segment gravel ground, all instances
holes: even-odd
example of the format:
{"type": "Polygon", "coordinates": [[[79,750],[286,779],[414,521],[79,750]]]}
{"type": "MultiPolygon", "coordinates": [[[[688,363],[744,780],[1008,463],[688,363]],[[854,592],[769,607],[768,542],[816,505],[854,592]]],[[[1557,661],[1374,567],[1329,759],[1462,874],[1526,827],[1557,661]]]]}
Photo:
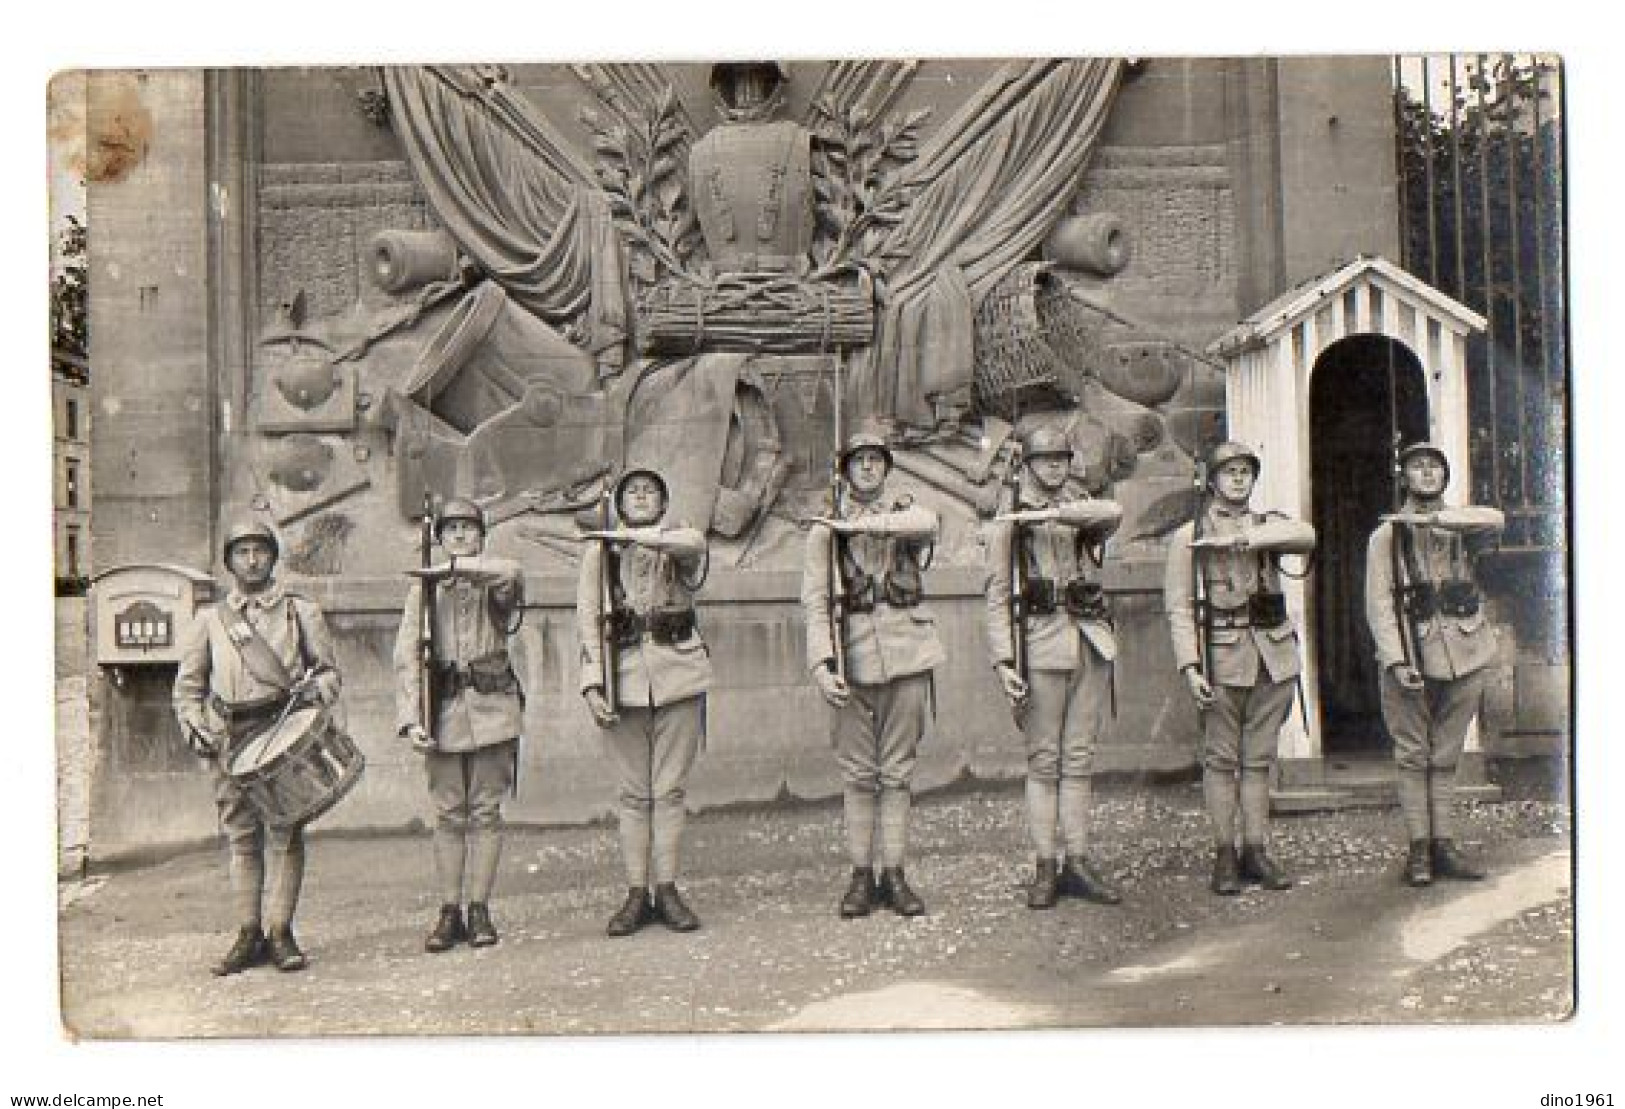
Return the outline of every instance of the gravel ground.
{"type": "MultiPolygon", "coordinates": [[[[709,813],[691,822],[685,889],[707,927],[688,937],[655,928],[628,940],[608,941],[601,928],[622,894],[612,828],[517,831],[512,837],[494,910],[505,940],[494,949],[425,956],[420,943],[433,915],[426,838],[318,838],[314,842],[299,927],[313,966],[298,976],[260,970],[220,981],[204,970],[229,940],[222,860],[209,852],[63,887],[64,1018],[81,1036],[252,1036],[323,1033],[438,1033],[743,1030],[770,1027],[832,997],[922,982],[961,982],[1017,1001],[1056,976],[1108,971],[1158,946],[1270,919],[1282,897],[1341,904],[1396,897],[1399,848],[1393,813],[1362,811],[1289,817],[1276,822],[1276,852],[1301,878],[1299,891],[1221,899],[1206,893],[1208,838],[1197,787],[1118,784],[1100,790],[1098,858],[1123,887],[1128,903],[1114,910],[1070,901],[1051,913],[1031,913],[1021,902],[1027,857],[1018,784],[954,789],[923,798],[917,807],[910,874],[932,911],[908,922],[888,914],[844,923],[833,912],[845,878],[836,805],[709,813]]],[[[1567,1008],[1557,1001],[1529,1008],[1527,990],[1567,989],[1571,931],[1531,928],[1485,939],[1485,964],[1431,966],[1413,989],[1416,1003],[1374,1019],[1549,1019],[1567,1008]],[[1542,957],[1516,963],[1497,944],[1536,948],[1542,957]]],[[[1475,806],[1465,814],[1462,840],[1474,850],[1562,849],[1565,823],[1559,806],[1526,798],[1475,806]]],[[[1033,1024],[1068,1022],[1060,1010],[1029,1013],[1033,1024]]]]}

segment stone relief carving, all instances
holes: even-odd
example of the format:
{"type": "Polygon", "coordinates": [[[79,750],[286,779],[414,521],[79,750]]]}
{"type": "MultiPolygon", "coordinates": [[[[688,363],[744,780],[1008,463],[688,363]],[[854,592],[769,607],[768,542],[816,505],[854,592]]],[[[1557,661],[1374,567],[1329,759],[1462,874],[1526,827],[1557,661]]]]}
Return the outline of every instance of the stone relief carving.
{"type": "Polygon", "coordinates": [[[1139,231],[1075,198],[1083,175],[1042,183],[1063,202],[1002,215],[1017,222],[1028,260],[971,262],[983,232],[940,182],[967,165],[1009,175],[987,152],[1002,143],[1019,155],[1064,148],[1080,167],[1093,149],[1093,134],[1072,141],[1052,130],[1085,118],[1097,132],[1116,77],[1059,63],[1012,63],[932,135],[928,109],[896,110],[918,62],[841,62],[820,68],[802,121],[779,118],[790,74],[775,62],[716,65],[710,76],[720,122],[702,131],[675,92],[672,74],[658,64],[571,66],[595,106],[579,112],[591,151],[573,150],[495,67],[385,73],[378,102],[395,117],[416,185],[395,169],[269,169],[261,196],[271,229],[293,240],[261,247],[268,288],[297,269],[290,250],[346,251],[355,286],[317,289],[318,320],[269,326],[258,344],[250,421],[267,446],[256,453],[257,486],[285,521],[327,519],[324,552],[351,532],[318,513],[377,481],[394,488],[393,509],[403,521],[420,513],[424,492],[471,494],[547,559],[573,559],[571,514],[594,501],[607,475],[626,465],[652,464],[673,475],[677,513],[714,531],[721,565],[773,565],[786,556],[826,477],[837,363],[856,386],[840,399],[847,417],[890,414],[901,478],[948,520],[943,559],[973,559],[978,518],[992,512],[1017,426],[1056,422],[1074,439],[1077,481],[1097,493],[1137,476],[1168,477],[1204,429],[1168,404],[1201,370],[1182,346],[1112,309],[1112,284],[1135,256],[1139,231]],[[917,329],[917,347],[966,368],[962,397],[922,424],[898,399],[931,383],[885,376],[900,326],[917,329]],[[939,225],[961,253],[923,272],[919,248],[939,225]],[[534,265],[501,261],[508,238],[539,245],[534,265]],[[1070,82],[1099,103],[1060,108],[1070,82]],[[462,148],[429,125],[465,112],[445,133],[470,136],[462,148]],[[447,198],[466,175],[473,195],[447,198]]]}

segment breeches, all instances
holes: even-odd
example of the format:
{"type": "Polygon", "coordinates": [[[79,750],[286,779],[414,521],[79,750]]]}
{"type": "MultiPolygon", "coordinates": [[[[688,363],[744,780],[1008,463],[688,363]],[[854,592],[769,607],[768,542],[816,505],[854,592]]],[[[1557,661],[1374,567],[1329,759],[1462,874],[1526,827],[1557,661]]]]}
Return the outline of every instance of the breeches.
{"type": "Polygon", "coordinates": [[[1106,717],[1111,664],[1085,649],[1083,665],[1071,671],[1032,671],[1028,677],[1029,694],[1022,721],[1028,761],[1028,778],[1046,781],[1090,776],[1097,748],[1106,717]]]}
{"type": "Polygon", "coordinates": [[[436,826],[445,830],[488,829],[501,827],[501,803],[514,784],[514,765],[518,738],[467,752],[451,753],[432,751],[425,756],[429,793],[435,809],[436,826]]]}
{"type": "Polygon", "coordinates": [[[650,811],[657,805],[682,805],[686,781],[699,752],[703,737],[705,697],[700,695],[655,708],[625,707],[618,709],[619,720],[601,732],[617,769],[620,807],[624,810],[650,811]]]}
{"type": "Polygon", "coordinates": [[[1202,764],[1207,770],[1234,773],[1237,769],[1267,770],[1273,765],[1278,747],[1280,729],[1292,705],[1296,687],[1293,679],[1273,683],[1261,675],[1260,683],[1249,687],[1215,686],[1216,703],[1203,712],[1202,764]]]}
{"type": "Polygon", "coordinates": [[[220,822],[233,854],[244,855],[259,855],[268,843],[274,852],[285,853],[297,837],[298,827],[275,828],[267,826],[247,795],[225,771],[216,769],[214,792],[220,822]]]}
{"type": "Polygon", "coordinates": [[[1482,669],[1457,679],[1444,681],[1427,680],[1423,689],[1415,692],[1405,690],[1387,669],[1381,676],[1381,709],[1386,727],[1393,739],[1397,766],[1403,770],[1453,770],[1459,761],[1469,728],[1479,708],[1488,672],[1482,669]]]}
{"type": "Polygon", "coordinates": [[[917,761],[917,752],[930,713],[931,675],[927,672],[876,685],[851,684],[851,700],[835,713],[834,750],[845,784],[867,791],[908,789],[917,761]]]}

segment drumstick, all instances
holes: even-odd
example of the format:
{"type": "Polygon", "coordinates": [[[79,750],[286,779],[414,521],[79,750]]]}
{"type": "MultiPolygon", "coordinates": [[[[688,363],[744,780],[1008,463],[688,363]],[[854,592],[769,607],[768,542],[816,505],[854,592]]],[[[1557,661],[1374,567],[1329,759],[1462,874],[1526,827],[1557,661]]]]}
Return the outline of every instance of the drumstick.
{"type": "MultiPolygon", "coordinates": [[[[232,759],[233,766],[246,756],[252,750],[255,756],[253,761],[257,763],[259,755],[271,738],[276,735],[299,699],[292,695],[290,686],[290,693],[273,724],[263,732],[250,744],[235,754],[232,759]]],[[[296,686],[314,675],[314,667],[307,666],[292,685],[296,686]]]]}

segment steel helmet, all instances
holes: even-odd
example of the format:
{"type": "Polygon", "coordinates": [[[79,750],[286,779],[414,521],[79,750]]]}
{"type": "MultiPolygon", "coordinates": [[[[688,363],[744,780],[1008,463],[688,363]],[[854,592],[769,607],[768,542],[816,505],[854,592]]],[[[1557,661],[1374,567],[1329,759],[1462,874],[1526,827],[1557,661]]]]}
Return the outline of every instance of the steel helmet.
{"type": "Polygon", "coordinates": [[[1255,476],[1262,472],[1262,462],[1257,452],[1245,444],[1237,441],[1224,441],[1213,447],[1209,452],[1206,463],[1207,472],[1210,478],[1225,464],[1238,458],[1247,460],[1251,463],[1255,476]]]}
{"type": "Polygon", "coordinates": [[[222,549],[224,557],[229,558],[232,547],[237,543],[248,538],[259,538],[268,543],[276,557],[280,558],[280,544],[274,532],[269,525],[257,519],[248,518],[235,521],[227,530],[222,549]]]}
{"type": "Polygon", "coordinates": [[[662,498],[662,510],[670,503],[669,487],[663,476],[653,469],[645,468],[635,468],[626,471],[616,482],[613,492],[613,501],[617,514],[620,514],[622,500],[626,487],[633,478],[642,477],[653,480],[658,487],[662,498]]]}
{"type": "Polygon", "coordinates": [[[453,497],[445,501],[436,515],[434,529],[437,537],[447,522],[454,520],[461,520],[477,524],[483,533],[489,530],[484,511],[477,503],[467,498],[453,497]]]}
{"type": "Polygon", "coordinates": [[[1449,459],[1442,447],[1432,441],[1419,441],[1402,448],[1398,456],[1398,464],[1401,470],[1411,458],[1423,454],[1429,454],[1437,458],[1444,467],[1447,479],[1450,473],[1450,464],[1449,459]]]}
{"type": "Polygon", "coordinates": [[[843,472],[851,456],[860,449],[871,448],[880,451],[885,459],[888,470],[892,468],[894,460],[883,430],[879,425],[872,422],[865,422],[848,437],[840,452],[839,461],[843,472]]]}
{"type": "Polygon", "coordinates": [[[1065,431],[1058,427],[1047,426],[1038,428],[1027,435],[1023,442],[1023,458],[1027,460],[1049,456],[1064,456],[1070,458],[1074,450],[1069,437],[1065,431]]]}

